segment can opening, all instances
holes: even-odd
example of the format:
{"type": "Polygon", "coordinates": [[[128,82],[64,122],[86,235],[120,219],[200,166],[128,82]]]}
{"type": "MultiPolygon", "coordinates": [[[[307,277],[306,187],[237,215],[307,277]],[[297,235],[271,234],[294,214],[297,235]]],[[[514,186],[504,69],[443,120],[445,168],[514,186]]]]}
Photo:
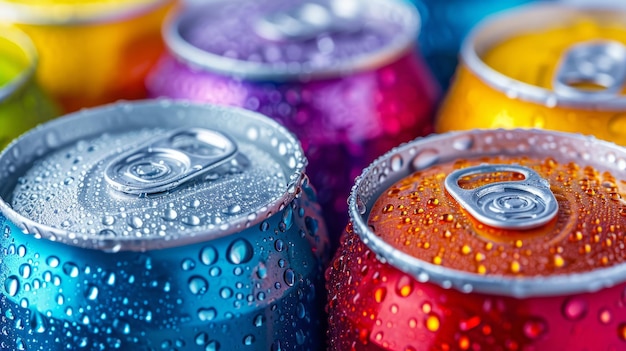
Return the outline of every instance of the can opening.
{"type": "Polygon", "coordinates": [[[525,175],[521,173],[512,171],[494,171],[496,172],[475,173],[477,174],[466,175],[460,178],[458,182],[459,187],[465,190],[470,190],[478,188],[485,185],[508,181],[522,181],[526,179],[525,175]]]}

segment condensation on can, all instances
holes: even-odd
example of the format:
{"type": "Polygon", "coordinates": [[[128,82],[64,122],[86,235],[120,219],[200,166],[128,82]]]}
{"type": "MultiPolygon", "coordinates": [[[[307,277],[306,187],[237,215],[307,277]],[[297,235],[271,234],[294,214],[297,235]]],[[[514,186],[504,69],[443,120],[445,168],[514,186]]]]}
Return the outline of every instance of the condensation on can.
{"type": "Polygon", "coordinates": [[[624,127],[626,104],[623,67],[626,60],[626,28],[623,24],[626,13],[621,7],[577,7],[564,4],[536,4],[493,16],[477,26],[464,42],[461,55],[462,62],[457,71],[456,78],[437,116],[435,129],[439,132],[477,128],[538,128],[588,134],[623,145],[625,140],[624,127]]]}
{"type": "MultiPolygon", "coordinates": [[[[326,272],[329,295],[329,342],[332,350],[460,350],[485,349],[524,350],[528,349],[609,350],[620,349],[626,341],[624,299],[626,284],[624,244],[626,226],[623,171],[626,167],[626,150],[614,144],[586,136],[541,130],[501,129],[447,133],[419,139],[394,149],[371,164],[356,181],[350,199],[351,220],[334,260],[326,272]],[[463,201],[480,203],[480,197],[495,194],[502,188],[530,190],[533,196],[550,193],[558,207],[556,216],[530,228],[519,229],[507,219],[504,227],[497,228],[480,221],[463,201]],[[457,184],[471,195],[460,202],[449,183],[457,184]]],[[[511,196],[505,192],[490,207],[504,206],[513,214],[528,196],[511,196]]],[[[534,213],[543,213],[533,205],[525,208],[534,213]]]]}
{"type": "Polygon", "coordinates": [[[42,87],[61,103],[66,112],[111,102],[121,99],[137,99],[146,97],[144,83],[145,77],[164,49],[160,31],[163,18],[173,6],[175,0],[143,0],[135,1],[121,0],[55,1],[13,1],[1,0],[0,5],[0,24],[14,25],[30,36],[38,51],[41,59],[37,75],[42,87]]]}
{"type": "Polygon", "coordinates": [[[60,114],[59,109],[53,101],[42,92],[37,83],[35,76],[38,65],[38,56],[35,48],[26,34],[14,28],[0,25],[0,149],[4,148],[10,141],[29,129],[60,114]]]}
{"type": "Polygon", "coordinates": [[[4,235],[0,237],[2,253],[0,299],[6,344],[15,349],[40,350],[64,349],[66,345],[77,345],[89,349],[142,349],[175,348],[179,350],[216,349],[220,347],[299,350],[317,350],[322,343],[322,268],[328,256],[328,237],[314,193],[304,172],[306,160],[296,139],[280,125],[258,114],[239,109],[162,100],[112,105],[65,116],[22,136],[0,155],[1,213],[4,235]]]}
{"type": "Polygon", "coordinates": [[[377,0],[373,1],[358,0],[308,1],[265,0],[252,2],[241,1],[208,3],[201,6],[192,6],[171,18],[164,30],[165,40],[169,50],[149,76],[146,84],[151,95],[239,106],[271,116],[296,134],[302,143],[309,162],[308,170],[312,183],[319,189],[319,197],[331,233],[339,234],[347,222],[347,196],[354,178],[369,162],[395,145],[432,132],[432,115],[438,92],[436,84],[415,49],[420,17],[411,6],[398,1],[377,0]]]}

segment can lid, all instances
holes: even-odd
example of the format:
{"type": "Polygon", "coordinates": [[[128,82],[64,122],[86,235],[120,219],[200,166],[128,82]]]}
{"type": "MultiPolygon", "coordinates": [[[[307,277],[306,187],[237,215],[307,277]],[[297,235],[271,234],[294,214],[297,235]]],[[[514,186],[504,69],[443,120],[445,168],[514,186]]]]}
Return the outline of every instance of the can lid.
{"type": "Polygon", "coordinates": [[[137,0],[133,1],[111,0],[0,0],[0,21],[14,23],[41,25],[80,24],[88,24],[117,21],[136,16],[174,0],[137,0]]]}
{"type": "Polygon", "coordinates": [[[17,139],[0,156],[0,210],[11,220],[29,232],[50,240],[59,241],[72,245],[108,251],[142,251],[182,245],[214,239],[255,225],[293,200],[304,179],[305,160],[301,147],[291,133],[267,117],[241,109],[192,104],[162,100],[111,105],[75,113],[45,124],[17,139]]]}
{"type": "Polygon", "coordinates": [[[18,90],[24,87],[32,78],[36,69],[38,58],[37,52],[32,42],[26,34],[15,28],[0,25],[0,65],[3,69],[3,73],[0,77],[0,102],[6,100],[18,90]]]}
{"type": "Polygon", "coordinates": [[[611,143],[584,136],[550,131],[517,129],[513,130],[478,130],[447,133],[421,138],[393,149],[369,165],[356,180],[349,199],[349,212],[355,233],[382,260],[422,282],[429,281],[445,288],[521,298],[591,292],[626,281],[626,264],[618,244],[626,238],[624,234],[626,202],[620,199],[621,177],[626,169],[626,150],[611,143]],[[470,208],[482,202],[483,207],[495,207],[497,215],[519,209],[530,209],[530,219],[543,214],[542,226],[536,229],[509,227],[506,219],[496,221],[496,225],[504,223],[503,230],[484,228],[494,223],[474,214],[470,208]],[[509,163],[480,164],[493,159],[522,160],[534,168],[509,163]],[[458,206],[456,194],[446,193],[444,185],[453,192],[465,191],[461,200],[471,205],[458,206]],[[512,270],[510,262],[517,262],[522,267],[519,273],[504,272],[498,268],[503,266],[512,270]],[[550,176],[552,187],[548,187],[546,180],[532,173],[535,168],[550,176]],[[513,197],[495,196],[503,189],[513,189],[513,197]],[[472,268],[483,264],[493,267],[482,273],[472,268]],[[553,217],[557,200],[559,208],[557,217],[553,217]],[[482,194],[493,201],[481,201],[482,194]],[[459,167],[459,172],[444,173],[459,167]],[[524,269],[534,272],[525,275],[524,269]]]}
{"type": "MultiPolygon", "coordinates": [[[[605,37],[600,33],[592,35],[587,31],[574,29],[577,23],[594,23],[601,28],[626,28],[623,24],[626,19],[626,12],[623,8],[600,6],[595,7],[548,3],[521,6],[514,10],[490,16],[474,28],[463,42],[461,56],[468,69],[483,81],[508,96],[552,107],[570,107],[594,110],[613,110],[626,108],[626,96],[622,92],[626,87],[626,38],[621,42],[609,37],[605,37]],[[532,63],[520,60],[518,65],[525,65],[524,72],[530,77],[541,77],[545,74],[552,74],[551,80],[546,80],[546,86],[526,82],[498,71],[483,60],[483,55],[493,48],[506,43],[512,38],[520,35],[532,33],[541,33],[561,27],[572,28],[567,40],[559,41],[551,40],[544,43],[533,40],[546,52],[555,53],[553,62],[540,61],[533,58],[532,63]],[[563,47],[569,42],[573,42],[573,45],[563,47]],[[563,53],[558,54],[563,48],[563,53]]],[[[533,55],[527,50],[534,50],[527,47],[518,55],[533,55]]],[[[514,67],[515,62],[508,63],[514,67]]]]}
{"type": "Polygon", "coordinates": [[[356,71],[378,67],[395,59],[414,45],[419,29],[419,16],[414,8],[408,4],[398,0],[272,0],[247,1],[215,1],[199,6],[190,6],[170,19],[164,28],[164,39],[172,54],[188,64],[211,71],[251,79],[288,80],[340,76],[356,71]]]}

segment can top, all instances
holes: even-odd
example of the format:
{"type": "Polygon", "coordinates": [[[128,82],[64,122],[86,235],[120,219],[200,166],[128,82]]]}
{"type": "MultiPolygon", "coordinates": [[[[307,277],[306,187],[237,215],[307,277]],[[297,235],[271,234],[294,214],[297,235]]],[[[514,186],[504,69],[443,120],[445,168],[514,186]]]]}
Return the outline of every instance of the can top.
{"type": "Polygon", "coordinates": [[[397,0],[272,0],[247,1],[237,0],[233,1],[214,1],[202,6],[191,6],[170,19],[164,28],[164,39],[172,54],[183,61],[210,71],[251,79],[288,80],[339,76],[362,70],[379,67],[395,59],[414,45],[419,29],[419,16],[412,6],[397,0]]]}
{"type": "Polygon", "coordinates": [[[205,241],[230,234],[258,224],[293,200],[303,181],[306,161],[299,143],[286,129],[264,116],[241,109],[192,104],[164,100],[111,105],[72,114],[45,124],[24,135],[8,146],[0,156],[0,209],[11,220],[29,232],[47,239],[82,247],[111,251],[144,251],[205,241]]]}
{"type": "Polygon", "coordinates": [[[475,27],[465,40],[461,52],[462,59],[470,70],[486,83],[510,97],[529,101],[552,107],[556,106],[606,110],[626,108],[626,24],[626,9],[605,7],[577,7],[564,4],[533,4],[490,17],[475,27]]]}
{"type": "Polygon", "coordinates": [[[32,77],[36,69],[38,57],[35,47],[27,35],[15,28],[0,25],[0,103],[14,95],[16,91],[22,88],[32,77]]]}
{"type": "Polygon", "coordinates": [[[42,25],[89,24],[118,21],[137,16],[173,0],[57,0],[0,0],[0,21],[25,24],[42,25]]]}
{"type": "Polygon", "coordinates": [[[368,247],[379,257],[422,282],[430,281],[445,288],[454,288],[464,292],[475,292],[518,297],[558,295],[593,291],[626,281],[626,264],[621,244],[626,238],[626,196],[626,179],[622,178],[626,167],[626,150],[611,143],[580,135],[538,130],[475,130],[435,135],[418,139],[392,150],[372,163],[357,179],[349,199],[349,210],[354,230],[368,247]]]}

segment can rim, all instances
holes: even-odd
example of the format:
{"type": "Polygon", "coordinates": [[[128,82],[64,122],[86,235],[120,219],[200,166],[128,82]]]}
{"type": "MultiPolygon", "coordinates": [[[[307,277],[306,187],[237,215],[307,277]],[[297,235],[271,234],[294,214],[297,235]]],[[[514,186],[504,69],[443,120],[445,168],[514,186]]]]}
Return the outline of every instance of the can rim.
{"type": "Polygon", "coordinates": [[[120,21],[141,15],[168,3],[172,3],[176,0],[141,0],[131,4],[123,4],[106,2],[102,3],[72,4],[38,4],[9,2],[0,0],[0,20],[5,22],[32,25],[75,25],[104,23],[120,21]]]}
{"type": "Polygon", "coordinates": [[[167,49],[175,58],[184,63],[203,70],[244,79],[284,81],[305,80],[340,77],[357,72],[377,68],[393,61],[412,48],[419,34],[421,22],[420,14],[415,7],[398,0],[359,0],[363,3],[390,7],[407,18],[407,26],[403,33],[399,33],[394,36],[395,40],[376,52],[363,54],[345,61],[338,65],[317,69],[300,65],[294,66],[282,64],[273,64],[253,62],[230,58],[202,50],[189,43],[181,36],[180,29],[183,23],[200,16],[214,6],[233,1],[217,0],[208,3],[183,7],[169,14],[162,28],[162,34],[167,49]]]}
{"type": "Polygon", "coordinates": [[[39,60],[37,51],[31,39],[23,32],[13,27],[4,26],[0,26],[0,35],[18,46],[19,49],[24,53],[25,57],[28,61],[28,66],[22,70],[19,74],[10,80],[7,84],[0,86],[0,103],[7,100],[26,85],[34,76],[39,60]]]}
{"type": "MultiPolygon", "coordinates": [[[[534,129],[493,130],[485,129],[477,129],[470,131],[458,131],[421,137],[392,149],[369,165],[356,179],[348,200],[350,219],[353,225],[353,229],[365,245],[377,255],[378,259],[410,275],[420,282],[431,282],[446,289],[452,288],[465,293],[474,292],[521,298],[563,295],[596,291],[626,281],[626,263],[581,273],[546,276],[519,277],[499,275],[481,275],[438,265],[422,260],[396,249],[374,233],[368,225],[367,221],[370,205],[378,196],[392,184],[415,171],[409,169],[411,162],[404,162],[403,174],[396,173],[395,177],[386,175],[385,171],[393,171],[393,157],[398,155],[413,156],[419,155],[421,151],[449,148],[456,141],[470,136],[476,139],[495,134],[506,139],[507,135],[520,134],[519,138],[546,137],[567,138],[576,148],[593,150],[600,154],[600,149],[608,155],[614,156],[602,156],[607,162],[610,157],[615,168],[626,169],[626,149],[609,142],[597,139],[592,136],[534,129]],[[388,178],[376,194],[371,194],[364,200],[361,195],[362,191],[372,191],[371,177],[378,179],[384,175],[388,178]],[[617,153],[625,158],[612,160],[617,153]]],[[[503,149],[487,149],[485,154],[500,155],[503,149]]],[[[594,159],[601,156],[593,154],[589,159],[594,159]]],[[[440,163],[436,161],[428,166],[440,163]]]]}
{"type": "MultiPolygon", "coordinates": [[[[246,214],[232,218],[227,229],[218,228],[208,229],[172,240],[164,240],[160,237],[138,239],[130,236],[99,242],[91,236],[38,223],[12,209],[11,205],[0,195],[0,212],[26,233],[32,234],[39,238],[61,242],[76,247],[106,251],[111,251],[109,247],[116,247],[113,252],[124,251],[136,251],[141,252],[182,246],[212,240],[238,232],[259,224],[266,219],[267,214],[276,214],[295,199],[303,183],[307,180],[305,171],[308,160],[303,156],[301,161],[284,174],[287,182],[283,193],[258,209],[257,216],[251,221],[246,214]]],[[[185,108],[192,108],[216,113],[237,114],[271,128],[294,145],[294,153],[304,155],[301,145],[294,135],[277,122],[259,113],[236,107],[214,105],[182,100],[158,99],[128,102],[122,101],[69,114],[45,123],[27,132],[11,142],[0,154],[0,164],[15,164],[10,161],[21,160],[25,166],[60,146],[77,141],[76,136],[55,147],[48,146],[44,132],[53,128],[64,130],[75,130],[79,122],[94,116],[105,122],[108,128],[126,126],[128,119],[119,118],[122,112],[130,106],[132,109],[165,107],[174,109],[185,108]],[[32,156],[26,157],[27,152],[23,147],[17,153],[18,146],[27,146],[32,152],[32,156]]],[[[21,171],[15,167],[5,167],[4,177],[14,176],[21,171]]],[[[93,136],[97,131],[93,130],[79,133],[93,136]]],[[[181,118],[174,118],[177,122],[181,118]]]]}
{"type": "Polygon", "coordinates": [[[601,20],[606,17],[626,19],[626,11],[622,8],[616,7],[585,5],[536,3],[523,5],[513,10],[507,10],[488,17],[473,28],[463,42],[460,54],[461,60],[466,67],[483,82],[495,89],[506,94],[509,98],[518,99],[552,107],[570,107],[589,110],[613,110],[626,108],[626,96],[620,95],[605,99],[591,100],[584,98],[559,95],[552,90],[523,82],[505,75],[487,65],[480,57],[480,52],[490,48],[515,35],[520,34],[531,29],[535,31],[562,24],[567,23],[572,19],[583,15],[587,18],[593,18],[601,20]]]}

